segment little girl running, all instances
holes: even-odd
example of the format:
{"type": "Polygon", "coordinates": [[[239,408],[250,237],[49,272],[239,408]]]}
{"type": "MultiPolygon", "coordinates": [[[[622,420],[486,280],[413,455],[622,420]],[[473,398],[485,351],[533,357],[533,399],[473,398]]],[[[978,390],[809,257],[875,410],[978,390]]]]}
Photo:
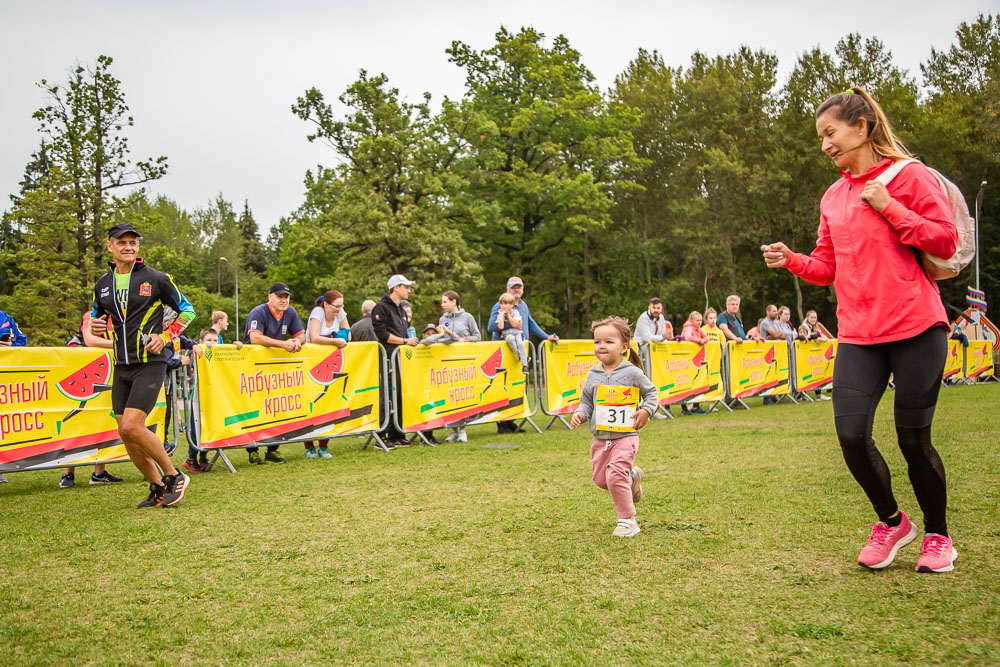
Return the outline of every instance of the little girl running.
{"type": "Polygon", "coordinates": [[[657,407],[657,389],[643,372],[641,362],[630,346],[632,331],[627,321],[619,317],[613,317],[592,323],[595,355],[600,363],[591,368],[584,382],[580,406],[571,419],[570,427],[575,428],[588,418],[593,438],[590,444],[594,483],[610,492],[619,521],[612,534],[617,537],[630,537],[638,534],[640,529],[635,517],[635,504],[642,496],[643,470],[633,466],[639,443],[638,432],[646,423],[657,407]],[[620,409],[612,409],[596,404],[596,397],[612,387],[637,387],[640,394],[640,406],[632,416],[620,409]]]}

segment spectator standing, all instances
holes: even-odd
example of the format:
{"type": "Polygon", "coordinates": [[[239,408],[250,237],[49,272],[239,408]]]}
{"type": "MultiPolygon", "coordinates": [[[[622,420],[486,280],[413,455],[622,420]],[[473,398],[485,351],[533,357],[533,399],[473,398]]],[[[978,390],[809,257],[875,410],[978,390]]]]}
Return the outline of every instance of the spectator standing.
{"type": "Polygon", "coordinates": [[[640,346],[653,342],[662,342],[668,336],[667,323],[663,315],[663,307],[661,299],[653,297],[649,299],[648,309],[640,315],[636,322],[635,334],[634,339],[640,346]]]}
{"type": "Polygon", "coordinates": [[[797,337],[797,331],[790,321],[791,313],[789,306],[781,306],[778,310],[778,329],[783,335],[787,343],[791,346],[797,337]]]}
{"type": "MultiPolygon", "coordinates": [[[[73,347],[82,346],[109,349],[113,348],[113,343],[108,332],[101,336],[96,336],[90,332],[90,321],[93,314],[88,309],[83,315],[79,335],[72,338],[68,346],[73,347]]],[[[105,464],[96,464],[88,485],[99,485],[124,482],[124,480],[107,472],[105,464]]],[[[75,488],[75,466],[66,468],[58,483],[59,488],[75,488]]]]}
{"type": "Polygon", "coordinates": [[[738,314],[741,301],[740,297],[736,295],[729,295],[726,300],[726,310],[718,316],[718,326],[727,341],[735,341],[740,342],[747,339],[747,335],[743,327],[743,323],[738,314]]]}
{"type": "MultiPolygon", "coordinates": [[[[305,333],[301,321],[295,309],[290,306],[290,289],[285,283],[276,282],[269,288],[268,301],[253,308],[248,315],[244,329],[243,343],[283,349],[291,353],[300,352],[305,333]]],[[[281,464],[287,461],[278,454],[279,445],[269,445],[262,461],[256,446],[247,448],[249,463],[260,465],[266,462],[281,464]]]]}
{"type": "Polygon", "coordinates": [[[760,337],[765,340],[784,340],[784,335],[780,328],[778,310],[777,306],[770,304],[765,308],[765,317],[760,323],[758,327],[760,337]]]}
{"type": "MultiPolygon", "coordinates": [[[[703,318],[700,312],[696,311],[692,311],[689,315],[683,327],[681,337],[684,342],[693,342],[703,346],[712,340],[702,329],[703,318]]],[[[691,405],[681,403],[682,415],[702,415],[707,414],[698,403],[691,405]]]]}
{"type": "Polygon", "coordinates": [[[0,311],[0,347],[22,347],[26,346],[26,337],[19,329],[14,319],[4,311],[0,311]]]}
{"type": "MultiPolygon", "coordinates": [[[[462,342],[478,342],[483,339],[475,319],[461,307],[461,297],[456,291],[450,290],[443,293],[441,297],[441,305],[443,313],[439,321],[438,330],[439,342],[445,343],[462,342]]],[[[452,427],[452,432],[444,439],[448,442],[467,442],[467,434],[464,426],[452,427]]]]}
{"type": "Polygon", "coordinates": [[[372,324],[371,315],[372,310],[376,304],[373,300],[368,299],[363,302],[361,308],[362,317],[351,326],[351,334],[350,339],[353,341],[378,341],[372,324]]]}
{"type": "MultiPolygon", "coordinates": [[[[192,444],[189,444],[188,456],[183,465],[188,470],[193,473],[207,472],[210,466],[207,456],[207,452],[203,451],[199,452],[192,444]]],[[[202,348],[211,348],[218,344],[219,333],[213,328],[206,328],[201,331],[199,335],[198,346],[202,348]]],[[[238,348],[242,347],[242,342],[238,341],[236,343],[238,348]]]]}
{"type": "Polygon", "coordinates": [[[218,338],[217,344],[224,344],[223,332],[227,331],[229,327],[229,322],[228,315],[225,311],[217,310],[212,312],[212,323],[211,328],[216,331],[218,338]]]}
{"type": "Polygon", "coordinates": [[[933,419],[947,353],[948,318],[937,285],[922,264],[921,251],[944,258],[954,255],[958,237],[952,209],[935,175],[917,161],[907,162],[887,187],[881,176],[896,163],[912,158],[895,135],[882,108],[862,87],[855,87],[826,99],[816,111],[816,128],[825,154],[837,165],[842,174],[821,198],[817,245],[809,256],[792,252],[783,242],[761,246],[768,268],[783,267],[813,285],[835,285],[840,343],[834,368],[834,421],[845,462],[872,505],[878,520],[873,524],[868,542],[858,555],[858,564],[874,570],[890,566],[900,549],[916,539],[919,531],[895,500],[888,465],[874,444],[872,425],[875,412],[892,373],[894,380],[894,419],[898,445],[906,461],[908,476],[923,516],[925,534],[916,568],[918,572],[949,572],[958,556],[947,527],[945,466],[931,441],[933,419]]]}
{"type": "MultiPolygon", "coordinates": [[[[830,339],[824,334],[822,325],[818,321],[818,317],[815,310],[809,310],[806,314],[805,318],[798,328],[798,336],[805,340],[818,340],[821,342],[826,342],[830,339]]],[[[816,400],[823,401],[827,401],[832,400],[830,396],[824,394],[822,390],[815,390],[815,394],[816,400]]]]}
{"type": "MultiPolygon", "coordinates": [[[[395,274],[388,279],[387,286],[388,291],[374,307],[371,313],[373,328],[378,341],[383,345],[390,360],[394,351],[401,345],[416,346],[419,342],[415,336],[408,335],[409,321],[401,305],[411,293],[413,282],[406,279],[403,275],[395,274]]],[[[391,417],[386,428],[378,434],[389,449],[410,445],[404,434],[397,427],[391,417]]],[[[396,405],[401,406],[401,384],[398,380],[399,374],[395,369],[394,374],[397,379],[395,386],[396,405]]],[[[392,406],[384,404],[384,395],[380,392],[382,415],[388,414],[392,406]]],[[[380,386],[384,386],[391,380],[383,376],[380,363],[380,386]]]]}
{"type": "MultiPolygon", "coordinates": [[[[332,345],[341,348],[347,346],[350,335],[350,327],[344,307],[344,297],[338,290],[327,290],[324,294],[318,297],[307,321],[306,334],[306,343],[326,345],[332,345]]],[[[328,449],[329,439],[317,440],[318,449],[313,441],[304,441],[305,455],[306,459],[333,458],[328,449]]]]}
{"type": "MultiPolygon", "coordinates": [[[[524,288],[524,283],[518,276],[511,276],[507,282],[507,292],[514,297],[514,306],[520,317],[520,324],[504,319],[505,325],[521,329],[527,341],[533,336],[555,343],[559,340],[556,334],[546,334],[531,316],[527,303],[523,300],[524,288]]],[[[499,302],[492,307],[486,329],[491,333],[492,340],[503,340],[505,336],[497,323],[497,316],[500,310],[499,302]]],[[[499,421],[497,425],[498,433],[513,433],[518,431],[514,421],[499,421]]]]}
{"type": "Polygon", "coordinates": [[[725,342],[725,337],[718,325],[717,320],[718,316],[717,311],[710,307],[706,309],[705,318],[705,323],[702,327],[702,331],[707,335],[711,342],[716,342],[722,344],[725,342]]]}

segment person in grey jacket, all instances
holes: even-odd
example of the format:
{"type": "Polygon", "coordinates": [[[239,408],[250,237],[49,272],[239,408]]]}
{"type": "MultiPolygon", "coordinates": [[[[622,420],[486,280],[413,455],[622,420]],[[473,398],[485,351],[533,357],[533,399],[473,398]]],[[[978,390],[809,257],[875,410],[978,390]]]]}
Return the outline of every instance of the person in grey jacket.
{"type": "Polygon", "coordinates": [[[443,312],[438,324],[438,333],[434,336],[421,340],[421,344],[465,342],[481,342],[482,337],[475,318],[461,307],[461,297],[457,292],[450,290],[443,293],[441,299],[441,305],[443,312]]]}
{"type": "Polygon", "coordinates": [[[662,301],[656,297],[652,297],[649,301],[649,306],[647,311],[640,315],[636,323],[634,339],[638,344],[643,345],[652,342],[663,342],[667,329],[667,323],[662,313],[663,311],[662,301]]]}
{"type": "Polygon", "coordinates": [[[641,499],[643,471],[634,465],[639,443],[638,433],[657,408],[657,389],[642,371],[642,364],[634,350],[630,348],[631,330],[627,321],[618,317],[612,317],[593,323],[594,353],[600,363],[592,367],[586,376],[581,394],[581,403],[571,419],[570,427],[575,428],[588,419],[592,435],[591,448],[593,480],[597,486],[610,492],[619,519],[613,535],[619,537],[632,537],[640,532],[635,515],[635,502],[641,499]],[[596,405],[598,389],[601,385],[637,388],[639,406],[630,420],[624,408],[626,404],[596,405]],[[610,427],[601,429],[601,422],[610,427]]]}

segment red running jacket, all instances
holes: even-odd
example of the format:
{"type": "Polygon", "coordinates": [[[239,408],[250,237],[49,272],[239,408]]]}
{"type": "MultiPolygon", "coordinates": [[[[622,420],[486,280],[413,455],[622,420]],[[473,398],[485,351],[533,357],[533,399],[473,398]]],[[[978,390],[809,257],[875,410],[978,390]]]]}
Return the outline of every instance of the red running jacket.
{"type": "Polygon", "coordinates": [[[867,181],[876,177],[894,162],[888,157],[862,174],[854,175],[847,172],[827,190],[820,204],[821,217],[816,248],[810,256],[793,252],[787,259],[786,268],[809,283],[819,285],[834,284],[838,302],[839,340],[846,343],[868,345],[911,338],[939,323],[947,325],[947,317],[936,282],[925,273],[918,251],[926,251],[936,256],[949,257],[956,251],[957,235],[951,208],[935,176],[919,163],[910,163],[887,186],[892,201],[880,213],[859,199],[867,181]]]}

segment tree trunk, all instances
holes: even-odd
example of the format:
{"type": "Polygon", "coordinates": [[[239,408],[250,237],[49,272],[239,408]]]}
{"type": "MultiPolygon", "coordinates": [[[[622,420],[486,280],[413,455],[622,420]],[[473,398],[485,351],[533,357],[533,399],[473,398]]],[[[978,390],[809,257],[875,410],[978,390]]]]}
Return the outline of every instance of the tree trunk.
{"type": "Polygon", "coordinates": [[[798,316],[800,321],[804,321],[803,308],[803,299],[802,292],[798,276],[793,274],[793,281],[796,293],[797,309],[798,316]]]}

